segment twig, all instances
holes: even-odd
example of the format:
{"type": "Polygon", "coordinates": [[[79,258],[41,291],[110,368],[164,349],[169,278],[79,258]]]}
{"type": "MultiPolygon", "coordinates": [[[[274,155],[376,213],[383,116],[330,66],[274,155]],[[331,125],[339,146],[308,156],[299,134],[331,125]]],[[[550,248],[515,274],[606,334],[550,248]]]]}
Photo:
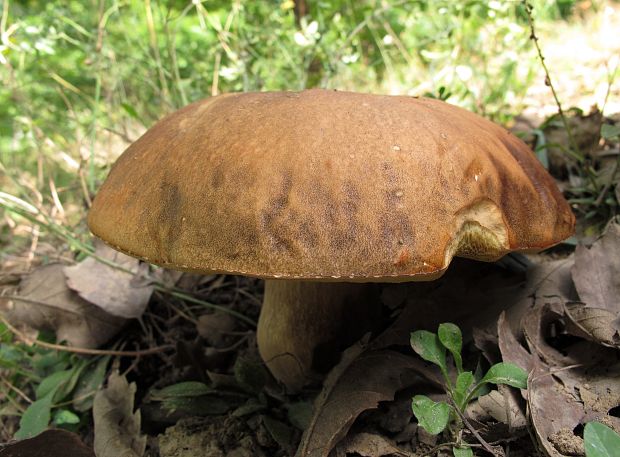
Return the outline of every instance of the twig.
{"type": "Polygon", "coordinates": [[[620,156],[619,154],[615,163],[614,163],[612,171],[607,182],[599,194],[597,198],[594,203],[595,206],[600,206],[604,199],[606,195],[613,185],[618,171],[620,160],[620,156]]]}
{"type": "Polygon", "coordinates": [[[572,147],[576,153],[577,153],[583,158],[569,126],[561,104],[551,79],[550,73],[546,64],[545,59],[542,53],[535,30],[534,20],[532,15],[533,7],[528,0],[523,0],[523,4],[527,15],[531,33],[530,38],[534,43],[539,58],[545,74],[545,84],[550,87],[558,109],[558,111],[572,147]]]}
{"type": "Polygon", "coordinates": [[[9,381],[3,377],[0,377],[0,380],[4,383],[12,390],[17,393],[20,397],[30,404],[32,404],[34,401],[29,397],[21,390],[15,386],[9,381]]]}
{"type": "Polygon", "coordinates": [[[33,339],[12,325],[8,321],[4,316],[0,314],[0,321],[19,339],[25,343],[49,349],[67,352],[85,355],[106,355],[117,356],[138,357],[147,355],[151,355],[167,351],[167,350],[174,349],[174,345],[165,345],[142,350],[131,351],[109,350],[74,347],[70,347],[46,342],[33,339]]]}
{"type": "Polygon", "coordinates": [[[462,421],[463,423],[479,442],[482,446],[483,449],[495,456],[499,456],[498,452],[491,447],[474,428],[469,421],[460,410],[450,395],[448,395],[448,399],[450,402],[453,408],[462,421]]]}

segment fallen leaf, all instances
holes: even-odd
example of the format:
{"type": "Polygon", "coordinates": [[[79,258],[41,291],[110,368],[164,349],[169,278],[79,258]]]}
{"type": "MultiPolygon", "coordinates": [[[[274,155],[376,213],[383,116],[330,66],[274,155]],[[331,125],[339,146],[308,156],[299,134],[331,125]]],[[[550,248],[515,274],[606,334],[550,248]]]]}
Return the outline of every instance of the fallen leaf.
{"type": "Polygon", "coordinates": [[[503,313],[499,316],[497,325],[498,341],[499,348],[501,353],[501,357],[503,361],[514,363],[529,372],[533,368],[534,358],[518,341],[513,333],[509,323],[506,317],[506,313],[503,313]]]}
{"type": "Polygon", "coordinates": [[[523,331],[530,353],[541,359],[546,364],[550,366],[561,367],[575,364],[579,362],[550,345],[547,340],[550,326],[564,317],[564,310],[563,303],[559,302],[558,302],[537,305],[523,320],[523,331]]]}
{"type": "MultiPolygon", "coordinates": [[[[608,411],[620,405],[620,385],[616,351],[601,346],[583,339],[566,341],[560,350],[552,345],[554,336],[561,336],[562,332],[582,338],[594,339],[593,335],[588,335],[583,328],[572,331],[570,325],[563,326],[567,321],[569,304],[565,306],[565,294],[541,282],[542,288],[531,297],[532,302],[536,302],[522,321],[523,332],[529,351],[521,345],[513,333],[505,315],[501,315],[498,321],[499,346],[504,359],[527,367],[531,371],[528,379],[527,400],[534,435],[547,456],[556,457],[571,455],[583,448],[583,440],[573,433],[577,426],[591,420],[603,420],[620,427],[620,419],[610,415],[608,411]]],[[[498,414],[489,403],[490,397],[481,401],[497,419],[498,414]]],[[[566,266],[555,272],[552,276],[566,278],[566,266]]]]}
{"type": "Polygon", "coordinates": [[[0,457],[95,457],[95,453],[81,441],[80,437],[74,433],[60,429],[51,429],[41,433],[35,437],[9,444],[7,447],[0,449],[0,457]]]}
{"type": "Polygon", "coordinates": [[[346,351],[340,364],[335,367],[325,381],[323,390],[315,402],[314,414],[309,426],[305,432],[297,452],[297,456],[310,457],[327,457],[336,444],[343,438],[359,414],[367,410],[377,408],[380,401],[393,400],[397,391],[412,384],[419,376],[414,371],[424,365],[419,359],[403,355],[393,351],[385,350],[362,353],[363,347],[358,344],[346,351]]]}
{"type": "Polygon", "coordinates": [[[372,433],[357,433],[357,434],[347,437],[334,449],[335,457],[345,457],[349,454],[358,454],[364,457],[404,456],[412,455],[400,449],[389,439],[380,435],[372,433]]]}
{"type": "Polygon", "coordinates": [[[620,347],[620,335],[614,321],[616,314],[611,312],[607,309],[590,307],[582,303],[567,303],[565,306],[566,315],[574,326],[567,329],[570,333],[601,344],[610,347],[620,347]]]}
{"type": "Polygon", "coordinates": [[[136,318],[142,315],[148,303],[154,287],[143,280],[143,274],[149,266],[136,259],[114,250],[101,242],[96,245],[96,256],[107,260],[121,267],[116,268],[97,260],[93,257],[89,257],[76,265],[64,268],[68,286],[77,292],[81,297],[113,315],[126,318],[136,318]]]}
{"type": "Polygon", "coordinates": [[[605,309],[615,316],[614,329],[620,330],[618,319],[620,315],[620,223],[611,223],[603,235],[589,248],[583,245],[577,246],[574,256],[575,260],[575,265],[572,270],[572,276],[580,299],[584,302],[586,307],[605,309]]]}
{"type": "Polygon", "coordinates": [[[488,394],[478,398],[478,404],[487,414],[497,421],[506,424],[511,431],[515,431],[525,430],[527,424],[527,420],[525,415],[519,404],[517,396],[514,390],[506,386],[500,385],[497,390],[492,390],[488,394]]]}
{"type": "Polygon", "coordinates": [[[140,434],[141,419],[139,410],[134,413],[134,399],[136,391],[135,383],[129,384],[124,376],[120,376],[117,372],[113,372],[108,379],[108,385],[96,394],[93,406],[94,430],[94,447],[97,457],[141,457],[144,453],[146,446],[146,437],[140,434]]]}
{"type": "Polygon", "coordinates": [[[528,382],[528,402],[531,419],[536,438],[549,457],[564,457],[549,440],[551,436],[556,434],[562,429],[572,430],[582,421],[584,414],[579,404],[566,392],[549,371],[543,363],[537,363],[531,372],[528,382]]]}
{"type": "Polygon", "coordinates": [[[55,332],[58,341],[66,341],[69,345],[88,348],[95,348],[101,346],[118,333],[125,323],[125,319],[110,315],[98,307],[81,298],[77,294],[67,287],[63,270],[65,266],[57,262],[36,268],[23,278],[14,294],[6,293],[0,299],[0,308],[4,309],[7,319],[15,326],[25,325],[40,330],[51,330],[55,332]]]}

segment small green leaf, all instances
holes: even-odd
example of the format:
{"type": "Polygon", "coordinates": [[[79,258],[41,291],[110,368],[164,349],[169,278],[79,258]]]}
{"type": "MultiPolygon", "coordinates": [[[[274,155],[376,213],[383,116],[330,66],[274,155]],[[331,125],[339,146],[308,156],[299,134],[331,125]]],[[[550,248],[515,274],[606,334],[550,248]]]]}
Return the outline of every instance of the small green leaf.
{"type": "Polygon", "coordinates": [[[153,399],[159,400],[166,398],[191,397],[196,397],[214,393],[214,389],[211,387],[201,382],[191,381],[187,382],[183,382],[171,385],[152,392],[153,399]]]}
{"type": "Polygon", "coordinates": [[[438,337],[442,345],[450,351],[453,357],[459,373],[462,373],[462,359],[461,355],[462,345],[462,335],[459,327],[452,323],[443,323],[439,325],[438,332],[438,337]]]}
{"type": "Polygon", "coordinates": [[[73,374],[72,368],[67,370],[59,371],[55,372],[43,379],[36,389],[36,395],[37,399],[39,399],[48,396],[51,392],[54,396],[58,390],[62,387],[69,381],[73,374]]]}
{"type": "Polygon", "coordinates": [[[84,369],[89,365],[89,361],[86,359],[81,359],[71,367],[71,375],[67,381],[61,386],[57,392],[54,400],[57,402],[61,401],[67,397],[75,388],[79,380],[84,369]]]}
{"type": "Polygon", "coordinates": [[[494,365],[491,367],[481,381],[482,382],[497,384],[505,384],[522,389],[527,389],[527,379],[528,375],[525,370],[515,364],[502,362],[494,365]]]}
{"type": "Polygon", "coordinates": [[[462,404],[474,382],[474,374],[470,371],[466,371],[458,375],[456,382],[454,393],[454,399],[456,403],[461,410],[467,405],[462,404]]]}
{"type": "Polygon", "coordinates": [[[594,422],[590,422],[586,424],[584,431],[584,440],[586,457],[617,457],[620,446],[620,436],[613,430],[602,423],[594,422]]]}
{"type": "Polygon", "coordinates": [[[64,409],[60,409],[54,413],[54,417],[53,421],[55,425],[72,424],[77,424],[80,422],[80,418],[76,414],[71,411],[64,409]]]}
{"type": "Polygon", "coordinates": [[[480,361],[478,361],[474,374],[475,385],[479,385],[478,386],[475,391],[471,393],[471,398],[474,399],[482,396],[488,394],[491,390],[488,384],[481,382],[483,378],[483,371],[480,361]]]}
{"type": "Polygon", "coordinates": [[[469,447],[454,447],[452,448],[454,457],[474,457],[473,450],[469,447]]]}
{"type": "Polygon", "coordinates": [[[11,367],[22,360],[24,358],[20,350],[9,344],[4,344],[0,343],[0,366],[11,367]]]}
{"type": "Polygon", "coordinates": [[[103,383],[106,373],[108,364],[110,360],[110,356],[105,356],[96,361],[94,368],[91,367],[81,376],[77,386],[73,394],[73,408],[81,413],[92,408],[95,393],[103,383]]]}
{"type": "Polygon", "coordinates": [[[141,121],[140,117],[134,107],[127,103],[121,103],[121,106],[128,115],[132,118],[136,120],[141,121]]]}
{"type": "Polygon", "coordinates": [[[450,406],[444,402],[436,402],[429,398],[423,395],[416,395],[412,401],[412,410],[418,421],[419,425],[432,435],[436,435],[442,432],[446,427],[448,423],[450,414],[450,406]]]}
{"type": "Polygon", "coordinates": [[[446,361],[446,348],[441,344],[437,335],[431,332],[424,330],[419,330],[412,333],[410,341],[412,349],[425,360],[438,365],[444,372],[447,370],[446,361]]]}
{"type": "Polygon", "coordinates": [[[222,398],[210,395],[208,396],[186,397],[166,397],[162,402],[162,407],[171,412],[179,411],[186,414],[197,416],[221,415],[226,413],[232,409],[239,406],[239,400],[232,398],[222,398]]]}
{"type": "Polygon", "coordinates": [[[620,136],[620,126],[613,125],[609,124],[603,124],[601,127],[600,135],[605,139],[610,140],[615,139],[620,136]]]}
{"type": "Polygon", "coordinates": [[[266,403],[260,401],[253,397],[248,399],[246,403],[236,408],[231,414],[235,417],[242,417],[250,415],[266,409],[266,403]]]}
{"type": "Polygon", "coordinates": [[[19,439],[29,438],[37,435],[46,429],[51,419],[51,408],[54,391],[51,391],[48,395],[33,402],[26,410],[21,417],[19,425],[19,430],[15,433],[14,438],[19,439]]]}

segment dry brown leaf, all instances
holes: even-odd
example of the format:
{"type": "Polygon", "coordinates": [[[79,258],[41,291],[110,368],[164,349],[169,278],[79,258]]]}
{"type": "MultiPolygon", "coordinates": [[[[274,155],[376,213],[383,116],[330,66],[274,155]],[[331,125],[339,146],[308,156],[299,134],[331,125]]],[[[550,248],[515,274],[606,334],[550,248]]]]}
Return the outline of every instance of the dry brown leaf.
{"type": "Polygon", "coordinates": [[[109,376],[107,387],[96,393],[93,406],[94,430],[94,449],[97,457],[141,457],[144,453],[146,446],[146,437],[140,434],[141,415],[139,410],[134,412],[134,398],[136,391],[135,383],[129,384],[124,376],[120,376],[116,371],[109,376]]]}
{"type": "MultiPolygon", "coordinates": [[[[541,269],[543,282],[540,274],[531,277],[536,278],[538,285],[530,299],[530,309],[522,318],[522,332],[525,337],[529,352],[521,344],[511,329],[506,314],[501,315],[498,321],[498,340],[503,359],[524,366],[530,371],[527,394],[527,402],[534,434],[546,455],[553,457],[564,456],[583,448],[583,440],[572,431],[579,425],[596,419],[620,428],[620,419],[609,415],[609,410],[620,404],[620,383],[616,352],[583,339],[569,344],[564,343],[560,350],[552,345],[554,338],[564,331],[571,335],[598,341],[602,339],[600,333],[596,333],[596,325],[589,328],[597,338],[580,327],[561,324],[567,323],[570,311],[574,313],[573,319],[578,322],[586,322],[593,314],[578,315],[584,308],[565,303],[571,296],[566,267],[570,262],[541,269]]],[[[492,405],[487,404],[487,410],[492,410],[492,405]]],[[[490,411],[497,419],[499,414],[490,411]]],[[[489,399],[480,399],[485,403],[489,399]]]]}
{"type": "Polygon", "coordinates": [[[5,448],[0,449],[0,457],[95,457],[94,451],[85,445],[77,434],[61,429],[51,429],[45,431],[34,437],[10,444],[5,448]]]}
{"type": "Polygon", "coordinates": [[[575,265],[572,270],[572,276],[580,298],[588,307],[606,309],[615,316],[614,329],[620,330],[618,319],[620,315],[620,224],[612,223],[608,227],[604,235],[589,248],[582,245],[577,246],[574,256],[575,260],[575,265]]]}
{"type": "Polygon", "coordinates": [[[389,439],[381,435],[370,433],[358,433],[354,435],[346,437],[333,451],[333,457],[345,457],[349,454],[355,454],[364,457],[404,456],[410,456],[411,454],[400,449],[389,439]]]}
{"type": "Polygon", "coordinates": [[[76,265],[64,268],[68,286],[77,292],[83,298],[113,315],[126,318],[136,318],[142,315],[147,305],[154,287],[144,280],[143,275],[149,267],[145,264],[141,263],[136,259],[114,250],[101,242],[96,245],[96,256],[110,261],[123,269],[115,268],[90,257],[76,265]]]}
{"type": "Polygon", "coordinates": [[[582,303],[567,303],[565,306],[566,315],[574,326],[567,329],[570,333],[601,344],[611,347],[620,347],[620,335],[617,328],[613,322],[617,315],[605,309],[590,307],[582,303]]]}
{"type": "Polygon", "coordinates": [[[506,317],[506,313],[503,313],[499,316],[497,325],[498,341],[498,345],[501,353],[501,357],[504,362],[514,363],[529,372],[533,368],[534,358],[517,340],[506,317]]]}
{"type": "Polygon", "coordinates": [[[526,429],[527,424],[527,420],[525,415],[519,404],[517,397],[518,394],[512,389],[504,385],[500,385],[497,390],[493,390],[488,394],[483,396],[478,399],[479,406],[490,416],[497,421],[502,423],[508,425],[509,429],[513,431],[526,429]]]}
{"type": "Polygon", "coordinates": [[[3,309],[10,322],[17,326],[24,325],[40,330],[54,330],[58,341],[66,341],[69,345],[90,348],[95,348],[105,343],[119,331],[125,323],[125,319],[110,315],[96,306],[81,298],[66,285],[64,273],[64,265],[56,263],[35,268],[32,272],[22,278],[20,285],[15,293],[4,294],[0,299],[0,309],[3,309]]]}
{"type": "Polygon", "coordinates": [[[313,419],[303,436],[297,452],[298,457],[327,457],[336,444],[343,438],[359,414],[363,411],[376,408],[381,401],[393,400],[397,391],[411,384],[419,376],[414,372],[424,364],[417,359],[387,350],[362,353],[362,347],[359,343],[346,351],[340,364],[335,367],[325,381],[323,390],[315,402],[313,419]]]}
{"type": "Polygon", "coordinates": [[[562,367],[575,364],[580,362],[570,356],[564,354],[549,344],[546,338],[549,326],[553,323],[564,317],[564,310],[563,303],[556,302],[554,303],[548,303],[536,306],[523,320],[523,331],[530,353],[541,359],[545,364],[555,367],[562,367]]]}
{"type": "Polygon", "coordinates": [[[533,428],[538,441],[549,457],[564,457],[549,440],[551,436],[556,434],[562,429],[572,430],[581,422],[584,416],[583,411],[578,402],[563,389],[561,384],[556,380],[545,365],[540,362],[535,367],[530,374],[528,381],[528,404],[533,428]]]}
{"type": "Polygon", "coordinates": [[[582,443],[582,439],[574,434],[575,427],[591,421],[597,421],[605,423],[616,430],[620,430],[620,419],[609,414],[610,409],[620,406],[620,365],[609,366],[616,357],[611,351],[607,364],[594,363],[591,367],[577,366],[571,369],[551,370],[541,363],[530,376],[528,383],[528,403],[533,427],[539,441],[549,456],[559,456],[565,454],[571,449],[579,448],[582,443]]]}

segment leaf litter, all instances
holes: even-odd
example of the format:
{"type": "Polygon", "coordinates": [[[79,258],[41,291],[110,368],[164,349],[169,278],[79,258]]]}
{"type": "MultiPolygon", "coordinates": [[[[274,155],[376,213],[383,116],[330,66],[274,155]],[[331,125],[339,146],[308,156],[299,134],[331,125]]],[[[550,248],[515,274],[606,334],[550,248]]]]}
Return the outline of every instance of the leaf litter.
{"type": "MultiPolygon", "coordinates": [[[[620,230],[618,224],[612,224],[601,238],[590,247],[579,246],[576,252],[566,258],[538,263],[528,269],[525,280],[517,284],[510,280],[484,282],[484,291],[495,300],[502,297],[502,306],[480,307],[480,299],[471,308],[487,333],[485,345],[498,348],[503,361],[521,366],[529,372],[528,389],[520,391],[503,386],[479,398],[468,410],[472,420],[485,415],[493,420],[490,424],[479,424],[482,432],[491,435],[501,426],[508,427],[502,442],[507,443],[520,435],[527,437],[527,417],[531,420],[532,429],[541,449],[549,456],[585,455],[581,431],[587,422],[598,421],[620,431],[620,420],[615,412],[620,404],[620,355],[618,351],[617,319],[620,314],[620,230]]],[[[383,455],[375,443],[350,447],[350,440],[359,436],[355,423],[382,402],[389,401],[402,389],[413,386],[415,377],[406,382],[385,383],[387,364],[401,374],[411,367],[398,351],[398,362],[388,364],[385,357],[367,357],[378,348],[401,346],[415,324],[417,314],[419,327],[428,328],[433,325],[424,312],[415,313],[416,285],[390,286],[393,290],[381,296],[406,305],[393,325],[368,344],[369,349],[356,351],[352,361],[343,356],[346,366],[337,366],[327,379],[322,392],[315,403],[314,417],[301,442],[297,456],[345,456],[348,449],[360,455],[383,455]],[[396,292],[398,286],[410,288],[407,294],[396,292]],[[363,367],[364,375],[359,372],[358,364],[363,367]]],[[[444,283],[426,287],[421,301],[425,310],[452,306],[454,300],[446,301],[455,291],[445,276],[444,283]]],[[[423,368],[417,373],[438,382],[431,369],[423,368]]],[[[400,447],[389,455],[408,455],[409,449],[400,447]]],[[[463,322],[472,318],[460,312],[463,322]]]]}
{"type": "MultiPolygon", "coordinates": [[[[508,447],[516,440],[509,455],[516,455],[528,439],[527,420],[542,452],[549,456],[584,455],[582,432],[585,423],[596,420],[620,431],[617,414],[620,403],[620,361],[618,353],[619,269],[620,229],[613,223],[599,240],[565,258],[534,263],[527,271],[458,260],[444,278],[429,284],[386,285],[382,295],[393,322],[380,334],[372,336],[350,348],[325,380],[323,389],[311,406],[312,391],[290,399],[273,389],[273,384],[262,369],[242,361],[253,361],[255,354],[243,353],[253,342],[251,334],[241,353],[223,364],[230,368],[222,370],[221,358],[240,337],[233,321],[216,313],[197,319],[196,333],[219,358],[205,379],[228,379],[216,396],[204,391],[201,396],[176,397],[186,401],[189,412],[205,398],[214,415],[199,419],[208,432],[196,446],[212,447],[214,455],[273,455],[269,449],[288,449],[291,455],[299,438],[297,429],[305,429],[297,456],[397,455],[422,456],[441,441],[420,431],[410,410],[410,397],[423,393],[437,400],[442,399],[439,371],[415,357],[408,345],[410,332],[417,328],[433,329],[448,316],[462,328],[469,349],[473,336],[491,365],[501,360],[521,366],[530,372],[527,391],[501,386],[479,397],[467,410],[467,418],[484,438],[508,447]],[[226,420],[235,431],[237,439],[225,438],[219,429],[226,420]],[[222,389],[237,389],[243,397],[232,400],[220,393],[222,389]],[[275,414],[274,403],[284,405],[275,414]]],[[[18,290],[5,291],[4,304],[15,295],[42,304],[41,309],[56,307],[49,297],[35,294],[54,290],[51,284],[61,284],[63,302],[77,302],[81,308],[95,306],[66,285],[62,264],[43,266],[46,275],[57,279],[36,287],[37,269],[22,280],[18,290]]],[[[129,442],[122,450],[129,455],[140,455],[144,445],[139,418],[132,406],[122,401],[118,407],[129,426],[96,430],[96,442],[129,442]]],[[[115,398],[134,398],[133,389],[111,379],[109,385],[118,390],[115,398]]],[[[227,281],[221,276],[194,282],[197,287],[219,287],[227,281]]],[[[474,367],[481,353],[470,350],[462,362],[474,367]]],[[[146,288],[144,279],[120,282],[123,287],[146,288]]],[[[172,445],[167,432],[160,436],[160,450],[172,445]]],[[[82,320],[93,315],[92,307],[88,310],[82,320]]],[[[195,427],[183,432],[184,440],[195,427]]],[[[101,403],[95,416],[101,417],[101,403]]],[[[181,418],[175,428],[187,422],[181,418]]],[[[469,443],[476,443],[467,431],[469,443]]]]}
{"type": "Polygon", "coordinates": [[[94,450],[97,457],[142,457],[146,447],[146,436],[141,434],[141,418],[140,411],[134,411],[134,400],[136,392],[136,383],[128,383],[125,377],[113,371],[108,380],[108,385],[96,394],[93,407],[94,429],[94,450]]]}
{"type": "Polygon", "coordinates": [[[81,297],[67,286],[64,272],[65,266],[58,262],[34,268],[31,272],[23,276],[18,286],[3,289],[0,299],[0,310],[13,325],[24,326],[39,330],[54,330],[58,341],[64,341],[73,346],[95,348],[105,343],[118,333],[126,322],[124,318],[111,315],[81,297]]]}
{"type": "Polygon", "coordinates": [[[95,257],[89,257],[76,265],[65,268],[64,272],[67,278],[67,285],[74,290],[84,299],[96,305],[111,315],[129,319],[140,317],[145,310],[154,289],[152,284],[145,278],[148,268],[148,264],[141,262],[137,259],[121,253],[98,241],[96,244],[95,257]],[[105,260],[110,263],[105,263],[98,259],[105,260]]]}

